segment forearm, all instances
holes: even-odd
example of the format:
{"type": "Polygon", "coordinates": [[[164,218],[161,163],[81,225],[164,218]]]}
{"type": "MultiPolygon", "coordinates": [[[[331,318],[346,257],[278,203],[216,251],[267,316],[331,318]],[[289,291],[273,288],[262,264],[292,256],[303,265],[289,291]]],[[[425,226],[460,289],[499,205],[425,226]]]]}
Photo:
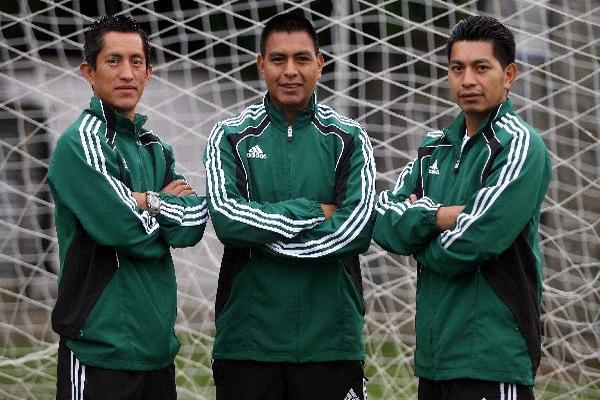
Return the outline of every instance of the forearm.
{"type": "Polygon", "coordinates": [[[306,199],[300,198],[274,203],[266,203],[246,202],[238,203],[235,207],[228,204],[218,207],[209,202],[210,215],[217,235],[224,244],[236,247],[244,247],[270,243],[287,238],[292,238],[304,230],[310,229],[325,220],[324,212],[319,203],[306,199]]]}
{"type": "Polygon", "coordinates": [[[156,217],[160,225],[160,236],[170,245],[177,248],[195,246],[202,238],[208,218],[208,206],[204,196],[198,196],[194,194],[181,195],[179,196],[163,192],[160,192],[160,209],[159,213],[156,217]]]}
{"type": "Polygon", "coordinates": [[[430,199],[425,197],[417,201],[416,198],[407,197],[402,201],[393,200],[386,192],[382,192],[378,205],[379,213],[378,213],[373,236],[373,240],[387,250],[397,254],[408,255],[416,253],[439,234],[440,230],[436,225],[436,215],[441,207],[430,199]]]}

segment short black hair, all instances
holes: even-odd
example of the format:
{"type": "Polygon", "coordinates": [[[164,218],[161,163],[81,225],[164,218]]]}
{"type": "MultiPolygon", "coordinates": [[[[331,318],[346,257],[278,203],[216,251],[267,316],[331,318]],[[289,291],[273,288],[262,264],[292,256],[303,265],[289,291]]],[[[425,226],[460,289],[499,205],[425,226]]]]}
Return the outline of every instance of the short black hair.
{"type": "Polygon", "coordinates": [[[292,32],[303,31],[307,33],[313,42],[315,54],[319,54],[319,45],[316,30],[310,21],[300,13],[298,12],[291,11],[274,16],[268,21],[263,29],[260,39],[260,52],[262,56],[265,56],[266,50],[266,43],[269,36],[274,32],[292,32]]]}
{"type": "Polygon", "coordinates": [[[453,44],[458,41],[491,41],[493,46],[493,51],[494,55],[504,69],[510,64],[515,62],[515,40],[511,31],[503,24],[493,17],[481,16],[470,16],[457,24],[453,29],[447,43],[447,52],[448,60],[450,60],[453,44]]]}
{"type": "Polygon", "coordinates": [[[147,69],[150,65],[150,45],[147,33],[133,18],[123,15],[109,15],[103,17],[99,20],[91,24],[85,33],[85,41],[84,46],[85,60],[95,71],[97,63],[97,57],[104,45],[103,39],[105,33],[111,32],[138,33],[142,41],[147,69]]]}

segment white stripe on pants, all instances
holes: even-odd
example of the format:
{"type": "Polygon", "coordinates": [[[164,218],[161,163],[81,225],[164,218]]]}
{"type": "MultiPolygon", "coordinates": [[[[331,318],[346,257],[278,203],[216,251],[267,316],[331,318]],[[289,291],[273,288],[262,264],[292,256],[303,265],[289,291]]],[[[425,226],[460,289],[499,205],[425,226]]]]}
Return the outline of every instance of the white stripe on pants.
{"type": "Polygon", "coordinates": [[[81,364],[72,351],[71,354],[71,364],[70,368],[71,376],[71,400],[82,400],[84,399],[83,395],[85,383],[85,365],[81,364]]]}
{"type": "Polygon", "coordinates": [[[518,400],[517,392],[517,388],[516,384],[512,384],[506,383],[507,387],[506,388],[506,394],[505,391],[505,386],[504,388],[505,383],[500,383],[500,400],[518,400]]]}

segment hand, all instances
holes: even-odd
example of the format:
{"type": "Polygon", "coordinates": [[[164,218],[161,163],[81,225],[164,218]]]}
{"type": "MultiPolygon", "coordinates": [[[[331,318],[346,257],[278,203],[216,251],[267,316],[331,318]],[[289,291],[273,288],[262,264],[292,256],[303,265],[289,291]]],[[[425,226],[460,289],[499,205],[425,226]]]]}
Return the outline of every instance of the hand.
{"type": "Polygon", "coordinates": [[[411,194],[405,201],[409,202],[411,204],[415,203],[418,199],[416,194],[411,194]]]}
{"type": "Polygon", "coordinates": [[[436,213],[436,226],[441,230],[448,230],[453,227],[459,214],[462,212],[465,206],[461,205],[456,206],[447,206],[439,207],[436,213]]]}
{"type": "Polygon", "coordinates": [[[330,204],[320,204],[325,216],[326,221],[327,220],[331,219],[333,214],[337,209],[338,208],[334,205],[330,204]]]}
{"type": "Polygon", "coordinates": [[[178,196],[182,196],[187,195],[196,194],[194,190],[188,184],[185,180],[174,180],[164,187],[161,191],[167,193],[178,196]]]}

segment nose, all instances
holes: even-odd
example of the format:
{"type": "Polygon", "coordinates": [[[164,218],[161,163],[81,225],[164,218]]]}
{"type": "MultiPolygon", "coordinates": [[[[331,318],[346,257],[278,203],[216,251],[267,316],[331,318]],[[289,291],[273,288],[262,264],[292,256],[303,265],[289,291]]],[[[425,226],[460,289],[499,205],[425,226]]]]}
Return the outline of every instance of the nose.
{"type": "Polygon", "coordinates": [[[298,72],[296,64],[293,59],[293,58],[290,57],[285,64],[285,67],[283,72],[286,77],[291,77],[296,76],[298,72]]]}
{"type": "Polygon", "coordinates": [[[122,67],[119,72],[119,78],[123,80],[129,81],[134,79],[133,68],[130,63],[126,62],[122,63],[122,67]]]}
{"type": "Polygon", "coordinates": [[[474,86],[476,84],[475,77],[475,73],[472,68],[468,67],[466,67],[463,74],[462,85],[466,87],[474,86]]]}

